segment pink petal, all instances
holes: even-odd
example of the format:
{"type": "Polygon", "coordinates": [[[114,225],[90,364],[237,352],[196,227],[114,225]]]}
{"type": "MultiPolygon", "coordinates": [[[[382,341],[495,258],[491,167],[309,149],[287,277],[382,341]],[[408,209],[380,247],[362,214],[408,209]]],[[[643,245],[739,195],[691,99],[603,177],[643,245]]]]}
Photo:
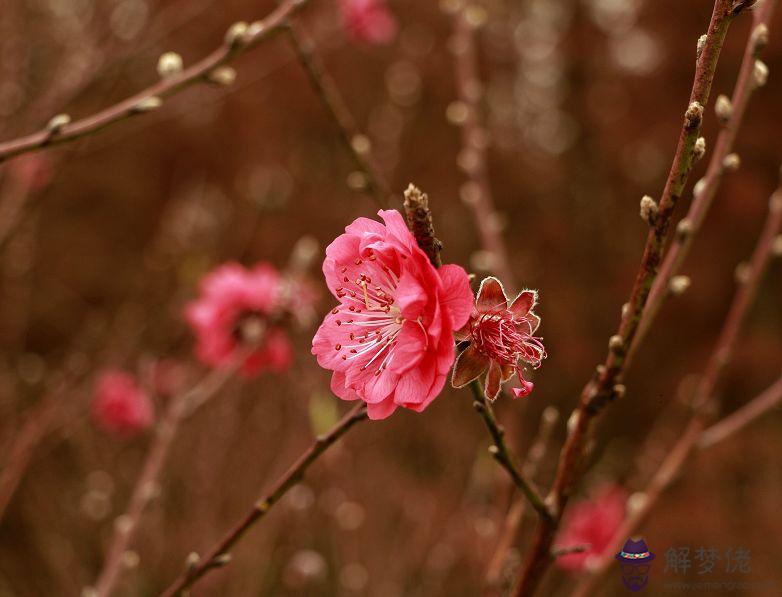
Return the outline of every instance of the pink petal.
{"type": "Polygon", "coordinates": [[[533,383],[524,379],[519,379],[521,387],[517,388],[516,387],[512,388],[512,392],[515,398],[525,397],[529,395],[533,391],[534,387],[533,383]]]}
{"type": "Polygon", "coordinates": [[[453,372],[452,381],[452,385],[457,388],[463,387],[484,373],[489,366],[489,358],[479,353],[472,344],[457,357],[453,372]]]}
{"type": "Polygon", "coordinates": [[[403,373],[418,365],[425,355],[428,339],[421,325],[407,320],[403,325],[401,332],[397,337],[397,345],[395,349],[393,358],[389,364],[389,368],[398,373],[403,373]]]}
{"type": "Polygon", "coordinates": [[[537,302],[537,291],[531,290],[523,290],[516,298],[510,306],[510,310],[514,315],[516,317],[521,317],[526,315],[534,306],[537,302]]]}
{"type": "Polygon", "coordinates": [[[476,302],[477,309],[481,312],[503,310],[507,308],[507,299],[502,285],[498,279],[493,277],[487,277],[481,283],[476,302]]]}
{"type": "Polygon", "coordinates": [[[381,420],[388,417],[396,410],[397,406],[394,402],[393,397],[391,395],[381,403],[373,404],[367,404],[367,411],[369,419],[374,420],[381,420]]]}
{"type": "Polygon", "coordinates": [[[498,363],[492,359],[486,379],[485,396],[492,403],[497,397],[500,391],[501,385],[501,369],[498,363]]]}
{"type": "Polygon", "coordinates": [[[413,320],[417,319],[428,300],[428,294],[411,273],[404,271],[398,283],[396,291],[396,303],[399,307],[403,316],[409,320],[413,320]]]}
{"type": "Polygon", "coordinates": [[[457,265],[449,264],[442,266],[438,271],[443,284],[443,291],[440,304],[450,314],[453,329],[458,329],[465,325],[472,311],[474,299],[467,274],[463,268],[457,265]]]}
{"type": "Polygon", "coordinates": [[[353,390],[347,387],[345,383],[345,372],[335,372],[332,377],[330,388],[335,395],[341,399],[351,401],[360,399],[360,396],[353,390]]]}

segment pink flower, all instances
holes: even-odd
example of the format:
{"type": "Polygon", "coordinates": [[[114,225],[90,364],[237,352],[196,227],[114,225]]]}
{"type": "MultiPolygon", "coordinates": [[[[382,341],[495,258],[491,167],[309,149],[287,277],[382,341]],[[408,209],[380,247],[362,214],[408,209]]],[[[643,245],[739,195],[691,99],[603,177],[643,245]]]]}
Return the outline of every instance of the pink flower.
{"type": "Polygon", "coordinates": [[[105,430],[123,437],[129,437],[150,427],[154,419],[153,406],[148,396],[138,385],[132,376],[119,370],[109,369],[100,374],[95,385],[95,396],[93,404],[93,414],[96,420],[105,430]]]}
{"type": "Polygon", "coordinates": [[[601,488],[593,499],[583,501],[572,506],[567,513],[556,542],[557,549],[585,545],[590,547],[584,552],[560,556],[555,560],[558,566],[569,571],[580,571],[588,568],[590,560],[599,555],[605,550],[624,519],[627,495],[624,489],[616,485],[608,485],[601,488]]]}
{"type": "Polygon", "coordinates": [[[533,383],[524,379],[519,360],[537,368],[546,354],[541,338],[533,335],[540,323],[540,318],[532,311],[537,302],[537,291],[525,290],[518,295],[510,305],[501,283],[495,277],[488,277],[482,281],[475,304],[467,325],[456,334],[457,340],[469,340],[470,344],[458,357],[452,380],[453,387],[462,387],[486,373],[485,392],[486,398],[491,401],[495,400],[500,390],[501,384],[517,374],[521,387],[512,389],[515,398],[529,395],[533,389],[533,383]]]}
{"type": "Polygon", "coordinates": [[[40,191],[50,184],[53,174],[53,169],[51,161],[44,153],[30,153],[18,157],[9,163],[9,173],[16,180],[27,190],[33,192],[40,191]]]}
{"type": "Polygon", "coordinates": [[[313,339],[312,351],[321,366],[334,372],[331,385],[333,393],[345,400],[361,399],[367,403],[369,418],[385,419],[399,406],[422,412],[441,391],[454,358],[454,344],[452,332],[465,324],[473,304],[467,273],[457,265],[446,265],[438,270],[433,267],[406,226],[400,213],[394,210],[382,210],[378,212],[386,224],[360,217],[347,227],[345,232],[327,247],[323,270],[329,289],[341,303],[328,314],[313,339]]]}
{"type": "Polygon", "coordinates": [[[385,0],[340,0],[340,6],[345,27],[354,39],[372,44],[382,44],[391,41],[396,34],[398,27],[395,17],[389,10],[385,0]]]}
{"type": "Polygon", "coordinates": [[[241,367],[246,376],[253,376],[264,370],[282,372],[288,369],[292,361],[292,350],[286,334],[279,326],[285,313],[281,302],[281,283],[279,274],[270,264],[262,263],[249,270],[236,263],[227,263],[217,268],[202,279],[200,286],[200,297],[186,306],[184,315],[197,336],[196,356],[205,364],[217,367],[229,365],[241,344],[254,343],[258,346],[245,360],[241,367]]]}

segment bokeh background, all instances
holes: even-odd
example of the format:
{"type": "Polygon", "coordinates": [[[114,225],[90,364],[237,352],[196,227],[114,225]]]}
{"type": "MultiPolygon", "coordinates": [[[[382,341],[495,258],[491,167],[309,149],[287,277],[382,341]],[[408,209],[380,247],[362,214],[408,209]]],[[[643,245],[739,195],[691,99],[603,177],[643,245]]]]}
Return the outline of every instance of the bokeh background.
{"type": "MultiPolygon", "coordinates": [[[[139,373],[155,359],[174,359],[192,381],[202,373],[181,310],[205,272],[224,261],[287,263],[302,237],[327,245],[354,217],[374,215],[378,205],[349,184],[354,165],[283,34],[239,58],[237,82],[228,88],[200,85],[167,101],[162,109],[44,154],[51,175],[25,198],[23,214],[0,254],[0,467],[30,417],[53,411],[31,441],[29,462],[0,522],[0,596],[79,595],[99,572],[115,518],[123,512],[150,440],[149,434],[124,442],[96,428],[90,414],[94,373],[109,365],[139,373]],[[41,409],[55,395],[56,409],[41,409]]],[[[672,156],[692,80],[696,43],[712,13],[710,0],[488,0],[478,4],[483,25],[478,32],[491,187],[514,273],[521,285],[539,289],[548,358],[535,376],[536,392],[524,402],[502,398],[496,407],[519,454],[529,448],[546,406],[562,413],[537,480],[545,487],[551,478],[566,419],[594,366],[602,359],[633,281],[646,233],[637,208],[643,193],[659,197],[672,156]]],[[[361,424],[233,551],[233,564],[199,584],[196,595],[478,596],[511,497],[506,478],[487,455],[488,437],[465,392],[447,389],[424,414],[399,411],[387,421],[361,424]]],[[[682,427],[688,390],[709,356],[735,287],[734,267],[750,255],[777,180],[782,151],[779,105],[782,101],[782,14],[777,14],[765,58],[771,73],[768,84],[754,96],[736,145],[743,166],[724,180],[715,205],[682,270],[693,279],[688,293],[667,303],[627,379],[628,396],[606,411],[585,489],[615,480],[637,490],[682,427]],[[648,438],[655,419],[663,411],[669,421],[648,438]]],[[[308,352],[314,326],[295,334],[296,358],[292,373],[234,381],[183,425],[165,467],[160,496],[148,507],[116,595],[156,595],[178,574],[189,551],[203,551],[247,510],[257,496],[345,406],[328,392],[329,376],[308,352]]],[[[155,82],[157,57],[173,49],[190,65],[216,47],[233,21],[259,19],[275,7],[269,0],[4,0],[0,9],[0,129],[5,140],[36,130],[59,111],[84,117],[155,82]]],[[[435,2],[390,1],[400,29],[392,43],[372,46],[349,38],[334,0],[313,0],[300,19],[372,145],[380,167],[398,193],[413,181],[429,194],[446,259],[480,275],[490,268],[470,209],[461,199],[460,132],[446,117],[456,93],[449,42],[454,24],[435,2]]],[[[671,546],[747,547],[753,556],[750,580],[777,582],[776,589],[740,589],[742,595],[782,594],[782,468],[782,418],[777,410],[722,446],[699,454],[641,531],[658,557],[647,594],[663,594],[663,552],[671,546]]],[[[778,377],[782,352],[782,279],[777,261],[767,275],[721,390],[724,411],[735,410],[778,377]]],[[[732,90],[752,18],[744,16],[731,27],[711,96],[732,90]]],[[[541,594],[567,594],[574,577],[555,568],[541,594]]],[[[14,201],[13,162],[0,166],[0,201],[14,201]]],[[[319,316],[332,306],[314,263],[311,280],[322,292],[319,316]]],[[[522,555],[535,520],[524,519],[517,547],[522,555]]],[[[713,143],[717,126],[709,108],[703,135],[713,143]]],[[[616,574],[600,594],[623,594],[616,574]]],[[[692,175],[689,190],[705,168],[705,159],[692,175]]]]}

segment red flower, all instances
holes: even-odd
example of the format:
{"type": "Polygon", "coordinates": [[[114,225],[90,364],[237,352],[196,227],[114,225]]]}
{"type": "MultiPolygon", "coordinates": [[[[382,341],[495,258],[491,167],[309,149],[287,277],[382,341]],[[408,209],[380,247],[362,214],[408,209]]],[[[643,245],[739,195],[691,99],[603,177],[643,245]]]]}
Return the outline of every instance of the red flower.
{"type": "Polygon", "coordinates": [[[583,545],[589,546],[585,552],[564,555],[557,558],[555,563],[561,568],[572,571],[588,569],[590,561],[604,551],[624,519],[627,495],[621,486],[609,485],[601,488],[593,499],[583,501],[572,506],[567,513],[556,543],[558,549],[583,545]]]}
{"type": "Polygon", "coordinates": [[[95,384],[95,398],[93,404],[93,414],[99,425],[108,431],[123,437],[130,437],[150,427],[154,419],[153,407],[151,401],[132,376],[122,371],[110,369],[101,373],[95,384]]]}
{"type": "Polygon", "coordinates": [[[241,368],[245,375],[254,376],[266,369],[278,372],[287,371],[292,361],[292,350],[286,333],[278,324],[285,311],[282,301],[282,286],[279,274],[273,266],[262,262],[250,270],[236,263],[228,263],[219,267],[205,276],[200,285],[201,295],[197,300],[188,304],[185,309],[185,316],[197,336],[196,354],[201,361],[211,366],[225,366],[231,363],[237,348],[244,343],[258,343],[257,348],[246,359],[241,368]]]}
{"type": "Polygon", "coordinates": [[[396,34],[398,27],[397,22],[384,0],[340,0],[340,6],[345,27],[354,39],[372,44],[382,44],[391,41],[396,34]]]}
{"type": "Polygon", "coordinates": [[[323,270],[329,288],[340,303],[325,319],[313,339],[312,351],[321,367],[333,370],[332,391],[344,400],[361,399],[367,403],[369,418],[385,419],[399,406],[421,412],[441,391],[454,360],[453,330],[464,326],[470,313],[472,296],[467,275],[461,267],[450,264],[436,270],[418,245],[397,210],[380,210],[379,214],[385,221],[385,225],[366,218],[357,219],[327,247],[323,270]]]}
{"type": "Polygon", "coordinates": [[[495,277],[488,277],[482,281],[472,313],[466,326],[456,334],[457,340],[469,340],[470,344],[457,358],[452,380],[454,387],[463,387],[486,372],[485,395],[489,401],[495,400],[500,390],[501,384],[517,374],[521,387],[512,389],[515,397],[527,396],[533,390],[533,383],[524,379],[519,360],[536,368],[547,355],[541,338],[533,335],[540,323],[540,319],[532,310],[537,302],[537,292],[533,290],[523,290],[510,305],[501,283],[495,277]]]}

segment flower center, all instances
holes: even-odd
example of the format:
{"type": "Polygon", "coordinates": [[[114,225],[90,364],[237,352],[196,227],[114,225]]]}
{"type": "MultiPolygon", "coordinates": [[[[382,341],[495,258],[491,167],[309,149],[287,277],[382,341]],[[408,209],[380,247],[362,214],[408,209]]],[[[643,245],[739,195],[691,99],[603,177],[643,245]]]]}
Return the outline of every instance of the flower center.
{"type": "MultiPolygon", "coordinates": [[[[365,259],[355,259],[356,268],[349,272],[347,266],[341,269],[344,285],[336,288],[336,293],[342,302],[331,314],[345,314],[334,322],[339,326],[349,326],[349,343],[335,345],[335,350],[340,353],[342,360],[356,360],[361,363],[360,370],[373,370],[375,375],[380,375],[392,360],[397,341],[397,337],[405,321],[398,306],[396,305],[394,296],[398,281],[396,274],[387,265],[377,262],[372,268],[373,278],[359,267],[365,264],[365,259]]],[[[366,260],[372,262],[376,261],[375,253],[369,253],[366,260]]]]}
{"type": "Polygon", "coordinates": [[[534,337],[519,330],[518,322],[514,321],[511,311],[500,311],[483,313],[477,318],[472,319],[470,323],[471,340],[479,352],[502,365],[511,365],[515,366],[519,358],[537,367],[545,356],[545,350],[539,338],[534,337]]]}

